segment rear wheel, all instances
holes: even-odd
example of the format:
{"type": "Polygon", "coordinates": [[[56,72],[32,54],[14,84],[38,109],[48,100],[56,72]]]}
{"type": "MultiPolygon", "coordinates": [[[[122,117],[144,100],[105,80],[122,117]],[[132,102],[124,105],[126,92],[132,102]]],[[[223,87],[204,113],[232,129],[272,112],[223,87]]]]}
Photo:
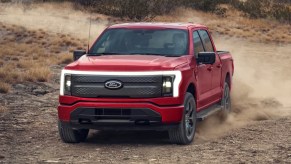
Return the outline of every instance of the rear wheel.
{"type": "Polygon", "coordinates": [[[224,89],[223,96],[221,102],[222,110],[220,114],[221,119],[224,120],[226,119],[231,111],[231,105],[230,90],[229,86],[227,82],[226,81],[224,85],[224,89]]]}
{"type": "Polygon", "coordinates": [[[180,144],[184,145],[189,144],[192,142],[195,135],[196,127],[196,105],[195,100],[192,94],[187,92],[185,96],[184,105],[184,109],[183,116],[182,120],[177,128],[169,130],[169,137],[171,142],[176,144],[180,144]]]}
{"type": "Polygon", "coordinates": [[[63,142],[68,143],[77,143],[85,141],[88,135],[89,129],[79,129],[79,130],[71,128],[69,125],[63,124],[62,124],[59,120],[58,125],[59,134],[63,142]]]}

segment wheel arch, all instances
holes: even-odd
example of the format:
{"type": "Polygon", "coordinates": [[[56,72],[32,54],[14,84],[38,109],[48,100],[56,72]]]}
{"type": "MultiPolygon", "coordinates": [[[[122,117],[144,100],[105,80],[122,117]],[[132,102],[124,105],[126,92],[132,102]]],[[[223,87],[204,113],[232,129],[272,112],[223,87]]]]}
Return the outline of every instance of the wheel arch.
{"type": "Polygon", "coordinates": [[[197,100],[197,94],[196,90],[197,92],[196,87],[194,83],[189,83],[186,91],[187,92],[191,93],[195,99],[196,102],[197,100]]]}
{"type": "Polygon", "coordinates": [[[232,88],[231,84],[231,80],[232,80],[229,72],[227,72],[225,77],[225,81],[228,85],[230,89],[232,88]]]}

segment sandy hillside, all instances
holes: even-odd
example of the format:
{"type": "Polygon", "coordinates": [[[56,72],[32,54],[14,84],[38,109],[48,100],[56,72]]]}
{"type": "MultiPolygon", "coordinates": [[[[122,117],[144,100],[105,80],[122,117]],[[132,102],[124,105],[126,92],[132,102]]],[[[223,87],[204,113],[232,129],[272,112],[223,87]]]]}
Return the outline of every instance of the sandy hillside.
{"type": "MultiPolygon", "coordinates": [[[[56,162],[67,163],[202,163],[291,163],[291,82],[291,47],[290,42],[286,41],[278,43],[261,41],[246,37],[233,36],[229,34],[223,34],[214,28],[213,33],[218,50],[229,50],[233,55],[235,62],[234,87],[232,91],[233,107],[233,112],[226,122],[222,123],[214,116],[199,124],[195,142],[187,146],[169,145],[166,132],[102,132],[92,131],[87,142],[73,145],[65,144],[61,142],[57,132],[57,113],[59,80],[60,72],[64,64],[57,63],[49,65],[50,77],[46,82],[30,81],[22,81],[12,84],[9,93],[0,93],[0,163],[52,163],[56,162]]],[[[42,28],[46,37],[57,38],[62,34],[68,35],[72,38],[85,42],[88,37],[88,27],[90,15],[86,13],[74,10],[67,4],[58,7],[50,4],[39,6],[29,7],[4,5],[0,4],[0,22],[4,28],[0,29],[0,43],[6,42],[5,38],[17,38],[15,31],[21,28],[23,33],[28,33],[23,38],[30,38],[30,34],[42,28]]],[[[91,42],[110,22],[111,18],[97,14],[92,14],[92,32],[91,42]]],[[[167,16],[173,20],[194,20],[198,23],[215,25],[209,19],[211,15],[204,17],[191,15],[192,11],[176,16],[167,16]]],[[[41,45],[45,47],[48,43],[43,45],[33,38],[36,46],[41,45]]],[[[284,25],[286,31],[290,30],[290,26],[284,25]]],[[[4,62],[16,62],[9,58],[4,62]]],[[[80,45],[85,48],[86,42],[80,45]]],[[[157,18],[163,21],[165,17],[157,18]]],[[[70,50],[64,49],[67,54],[70,50]]],[[[24,44],[29,46],[30,42],[24,44]]]]}

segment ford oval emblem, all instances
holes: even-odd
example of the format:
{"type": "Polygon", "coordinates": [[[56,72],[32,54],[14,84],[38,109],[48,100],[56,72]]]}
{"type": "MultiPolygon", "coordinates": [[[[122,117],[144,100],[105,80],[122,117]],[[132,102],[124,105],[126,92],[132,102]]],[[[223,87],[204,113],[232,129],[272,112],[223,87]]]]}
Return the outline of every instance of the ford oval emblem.
{"type": "Polygon", "coordinates": [[[118,89],[122,88],[123,85],[122,82],[115,80],[109,80],[111,81],[107,81],[105,84],[105,87],[109,89],[118,89]]]}

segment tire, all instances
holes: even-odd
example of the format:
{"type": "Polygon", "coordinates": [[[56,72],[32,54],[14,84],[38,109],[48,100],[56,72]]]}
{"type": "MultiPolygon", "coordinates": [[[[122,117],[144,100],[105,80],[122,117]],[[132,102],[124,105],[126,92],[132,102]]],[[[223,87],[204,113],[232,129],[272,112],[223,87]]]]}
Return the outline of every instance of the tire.
{"type": "Polygon", "coordinates": [[[226,81],[224,84],[224,89],[223,96],[221,102],[222,109],[220,113],[220,117],[222,121],[226,120],[228,116],[231,111],[231,103],[230,90],[229,85],[226,81]]]}
{"type": "Polygon", "coordinates": [[[196,127],[196,103],[194,98],[192,94],[188,92],[187,92],[185,96],[184,103],[184,108],[182,120],[177,128],[169,130],[168,132],[171,143],[177,144],[184,145],[190,144],[193,140],[195,135],[196,127]]]}
{"type": "Polygon", "coordinates": [[[70,127],[69,125],[63,124],[59,121],[58,124],[58,128],[60,137],[63,142],[68,143],[79,143],[85,141],[88,135],[89,129],[84,129],[76,130],[70,127]]]}

